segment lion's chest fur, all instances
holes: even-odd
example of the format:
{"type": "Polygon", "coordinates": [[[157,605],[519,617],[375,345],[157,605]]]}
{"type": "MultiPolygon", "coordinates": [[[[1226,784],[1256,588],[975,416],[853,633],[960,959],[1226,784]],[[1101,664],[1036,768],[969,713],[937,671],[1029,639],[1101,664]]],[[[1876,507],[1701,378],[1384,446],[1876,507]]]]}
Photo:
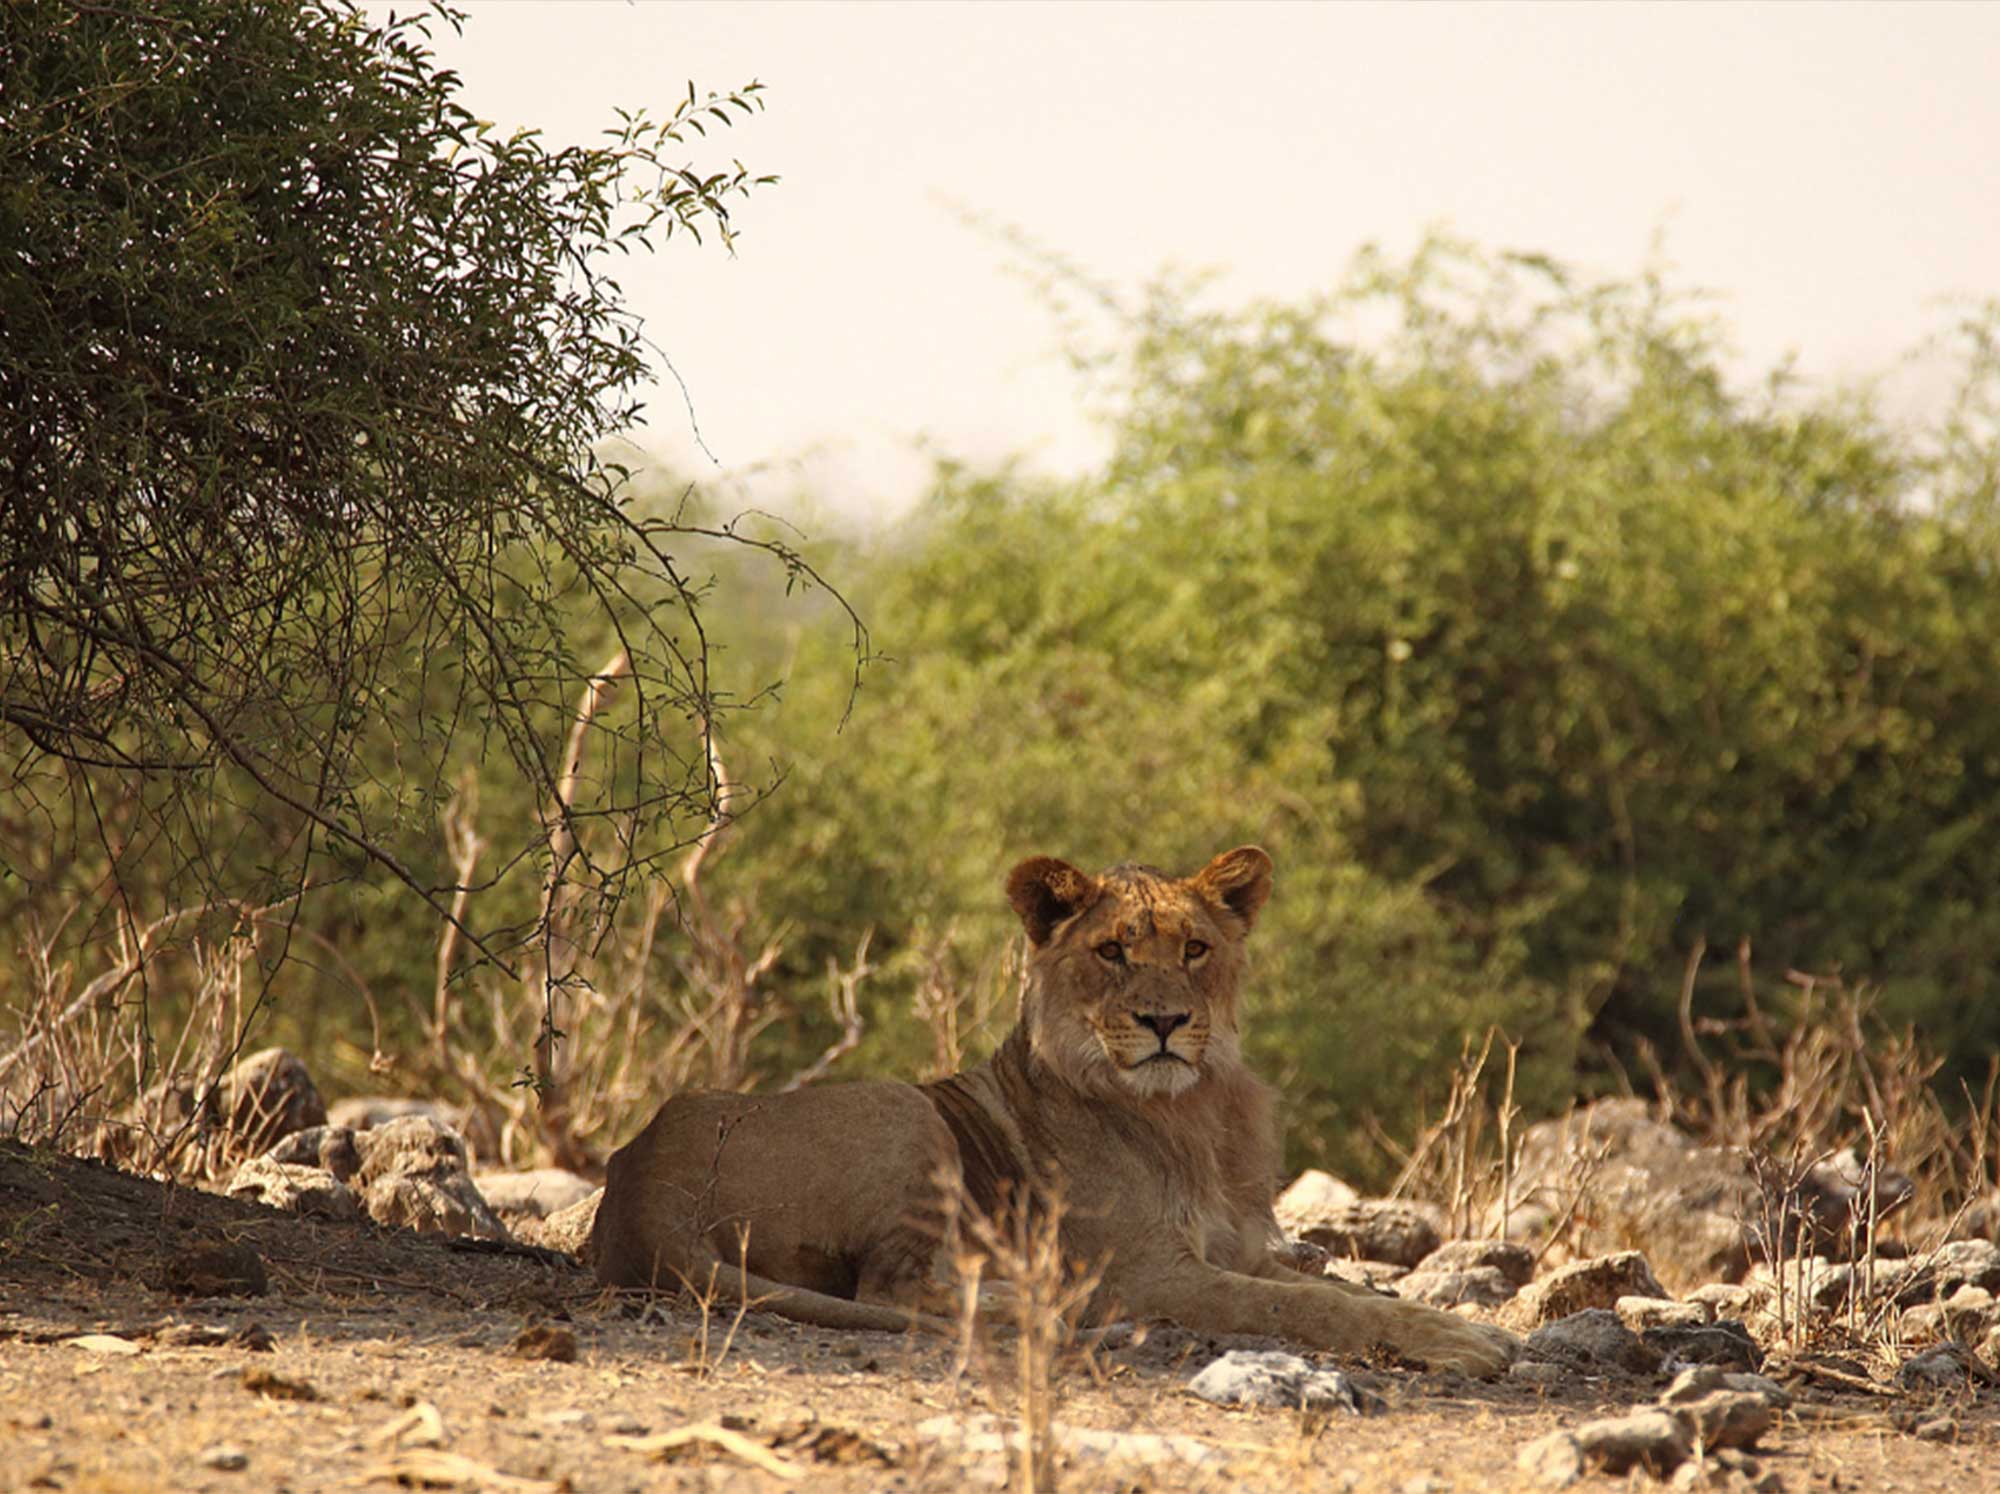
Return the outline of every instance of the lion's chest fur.
{"type": "Polygon", "coordinates": [[[986,1065],[922,1088],[954,1133],[969,1199],[989,1212],[1026,1186],[1063,1204],[1065,1242],[1072,1254],[1112,1270],[1166,1253],[1189,1255],[1226,1270],[1260,1271],[1278,1235],[1270,1207],[1277,1163],[1270,1095],[1248,1072],[1236,1067],[1211,1075],[1187,1094],[1153,1099],[1126,1100],[1081,1094],[1040,1063],[1018,1031],[986,1065]]]}

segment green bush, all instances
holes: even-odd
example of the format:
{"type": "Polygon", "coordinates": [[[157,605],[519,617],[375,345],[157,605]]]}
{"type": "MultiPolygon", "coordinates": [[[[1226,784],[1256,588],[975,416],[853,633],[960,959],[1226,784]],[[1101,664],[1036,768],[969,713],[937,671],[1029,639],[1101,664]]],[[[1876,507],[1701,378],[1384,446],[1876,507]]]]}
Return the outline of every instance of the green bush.
{"type": "MultiPolygon", "coordinates": [[[[1867,397],[1740,381],[1718,329],[1655,279],[1587,282],[1542,259],[1483,255],[1439,242],[1399,265],[1368,256],[1324,299],[1220,314],[1167,287],[1134,316],[1110,369],[1115,448],[1102,474],[1068,485],[944,465],[927,503],[890,533],[801,548],[860,605],[884,658],[855,681],[851,631],[825,596],[800,600],[731,551],[680,543],[683,575],[718,574],[711,654],[722,758],[739,784],[766,788],[703,874],[710,903],[740,910],[745,940],[782,943],[759,997],[789,1020],[762,1033],[753,1066],[778,1078],[821,1052],[837,1030],[817,1013],[827,969],[873,930],[866,1036],[841,1071],[914,1074],[936,1050],[912,1003],[941,960],[963,985],[1017,934],[1000,886],[1016,859],[1048,852],[1094,867],[1131,859],[1183,871],[1242,841],[1273,852],[1279,883],[1255,940],[1249,1049],[1287,1097],[1291,1154],[1378,1183],[1392,1170],[1379,1136],[1406,1138],[1443,1100],[1451,1059],[1494,1027],[1521,1044],[1518,1098],[1541,1114],[1638,1071],[1649,1047],[1672,1059],[1686,952],[1750,942],[1759,972],[1832,968],[1879,985],[1884,1017],[1916,1026],[1965,1075],[2000,1045],[2000,834],[2000,524],[2000,360],[1993,309],[1966,320],[1962,398],[1928,431],[1893,429],[1867,397]]],[[[309,910],[391,1009],[428,990],[436,929],[418,906],[381,899],[359,867],[354,888],[309,910]]],[[[653,1042],[670,1037],[687,939],[668,924],[637,980],[653,1042]]],[[[631,857],[660,856],[700,826],[681,819],[595,821],[585,833],[631,857]]],[[[478,770],[481,815],[519,830],[541,801],[497,754],[478,770]]],[[[1734,1015],[1737,975],[1720,959],[1696,989],[1700,1015],[1734,1015]]],[[[529,921],[533,887],[480,892],[490,924],[529,921]]],[[[411,863],[429,878],[448,869],[428,825],[412,825],[411,863]]],[[[315,972],[317,1010],[353,1015],[346,984],[315,972]]],[[[588,666],[609,633],[564,642],[588,666]]],[[[694,721],[662,749],[694,757],[694,721]]],[[[571,1035],[581,1048],[614,1040],[586,1025],[571,1035]]],[[[496,1051],[486,1061],[504,1076],[524,1055],[496,1051]]]]}
{"type": "MultiPolygon", "coordinates": [[[[873,923],[891,952],[948,923],[982,942],[1007,937],[999,880],[1014,857],[1037,852],[1188,868],[1232,842],[1260,840],[1279,858],[1279,891],[1259,937],[1252,1043],[1294,1102],[1294,1150],[1380,1175],[1360,1119],[1406,1133],[1463,1040],[1495,1024],[1524,1042],[1521,1093],[1541,1111],[1614,1077],[1646,1041],[1666,1048],[1687,947],[1752,939],[1760,965],[1834,967],[1883,983],[1885,1006],[1979,1064],[2000,1034],[1990,950],[2000,929],[2000,842],[1991,833],[2000,783],[1990,423],[1928,445],[1888,429],[1864,398],[1734,386],[1718,335],[1653,282],[1579,284],[1555,266],[1433,245],[1402,267],[1368,259],[1325,301],[1214,316],[1162,292],[1134,324],[1114,456],[1103,478],[1066,488],[945,469],[931,502],[866,562],[859,589],[887,654],[838,736],[832,671],[806,669],[791,699],[745,734],[792,766],[788,790],[747,824],[733,873],[829,949],[873,923]]],[[[894,976],[880,986],[883,1056],[902,1056],[894,976]]],[[[1733,970],[1703,983],[1703,1010],[1726,1013],[1737,989],[1733,970]]],[[[1973,361],[1968,392],[1992,388],[1992,367],[1973,361]]]]}

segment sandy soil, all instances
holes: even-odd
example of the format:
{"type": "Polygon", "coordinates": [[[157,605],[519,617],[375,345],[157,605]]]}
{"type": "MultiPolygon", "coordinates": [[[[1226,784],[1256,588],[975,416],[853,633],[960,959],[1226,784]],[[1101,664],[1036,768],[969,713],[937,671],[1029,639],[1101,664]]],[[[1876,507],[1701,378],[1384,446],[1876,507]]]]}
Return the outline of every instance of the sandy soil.
{"type": "MultiPolygon", "coordinates": [[[[955,1344],[802,1328],[762,1314],[710,1317],[688,1302],[613,1302],[568,1258],[545,1252],[466,1250],[404,1232],[304,1219],[0,1142],[0,1488],[117,1491],[449,1488],[508,1490],[941,1490],[996,1486],[1009,1476],[1004,1456],[939,1437],[934,1424],[976,1429],[1014,1412],[1014,1368],[1005,1342],[984,1346],[964,1364],[955,1344]]],[[[1514,1466],[1518,1448],[1545,1432],[1652,1398],[1656,1383],[1579,1379],[1554,1391],[1349,1365],[1388,1405],[1370,1418],[1217,1409],[1186,1394],[1187,1376],[1225,1345],[1160,1325],[1138,1343],[1067,1364],[1058,1377],[1062,1426],[1198,1439],[1198,1445],[1111,1456],[1076,1447],[1058,1457],[1058,1485],[1073,1490],[1501,1490],[1531,1487],[1514,1466]]],[[[1939,1407],[1793,1375],[1797,1407],[1757,1456],[1788,1490],[1983,1490],[2000,1488],[2000,1397],[1989,1391],[1939,1407]],[[1951,1440],[1920,1440],[1909,1430],[1944,1413],[1956,1428],[1951,1440]]],[[[1712,1488],[1740,1477],[1709,1468],[1712,1488]]]]}

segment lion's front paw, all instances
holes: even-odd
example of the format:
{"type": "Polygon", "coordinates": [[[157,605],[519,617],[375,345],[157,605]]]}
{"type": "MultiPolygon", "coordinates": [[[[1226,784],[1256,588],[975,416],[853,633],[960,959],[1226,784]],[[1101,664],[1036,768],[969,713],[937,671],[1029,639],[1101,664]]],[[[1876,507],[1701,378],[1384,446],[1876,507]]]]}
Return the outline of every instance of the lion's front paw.
{"type": "Polygon", "coordinates": [[[1455,1370],[1477,1378],[1491,1378],[1502,1374],[1521,1352],[1520,1340],[1506,1330],[1413,1303],[1399,1305],[1389,1338],[1393,1349],[1432,1368],[1455,1370]]]}

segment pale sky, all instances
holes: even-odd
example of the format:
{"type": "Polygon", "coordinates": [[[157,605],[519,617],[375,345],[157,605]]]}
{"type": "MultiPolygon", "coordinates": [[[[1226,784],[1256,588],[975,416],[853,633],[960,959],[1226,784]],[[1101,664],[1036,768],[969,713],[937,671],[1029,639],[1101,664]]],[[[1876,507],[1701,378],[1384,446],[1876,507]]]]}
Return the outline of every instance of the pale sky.
{"type": "MultiPolygon", "coordinates": [[[[1660,232],[1683,285],[1713,290],[1752,368],[1796,351],[1805,374],[1834,383],[1880,371],[1945,322],[1950,298],[2000,296],[2000,4],[1764,5],[933,3],[484,0],[435,50],[463,75],[466,106],[503,126],[537,125],[556,143],[591,141],[621,105],[666,114],[691,80],[702,91],[762,80],[768,108],[692,157],[707,170],[731,157],[784,180],[739,205],[737,257],[678,244],[622,275],[630,299],[687,383],[714,466],[696,453],[677,389],[664,384],[645,441],[708,481],[760,471],[736,492],[772,504],[801,487],[849,512],[890,517],[918,496],[926,467],[914,443],[975,461],[1018,452],[1052,472],[1082,471],[1101,453],[1048,316],[995,241],[964,226],[947,201],[1020,229],[1112,285],[1135,289],[1168,265],[1220,270],[1219,300],[1304,296],[1331,284],[1363,242],[1405,251],[1433,224],[1494,248],[1538,250],[1596,271],[1625,275],[1643,267],[1660,232]]],[[[1919,374],[1902,397],[1921,405],[1929,387],[1919,374]]]]}

